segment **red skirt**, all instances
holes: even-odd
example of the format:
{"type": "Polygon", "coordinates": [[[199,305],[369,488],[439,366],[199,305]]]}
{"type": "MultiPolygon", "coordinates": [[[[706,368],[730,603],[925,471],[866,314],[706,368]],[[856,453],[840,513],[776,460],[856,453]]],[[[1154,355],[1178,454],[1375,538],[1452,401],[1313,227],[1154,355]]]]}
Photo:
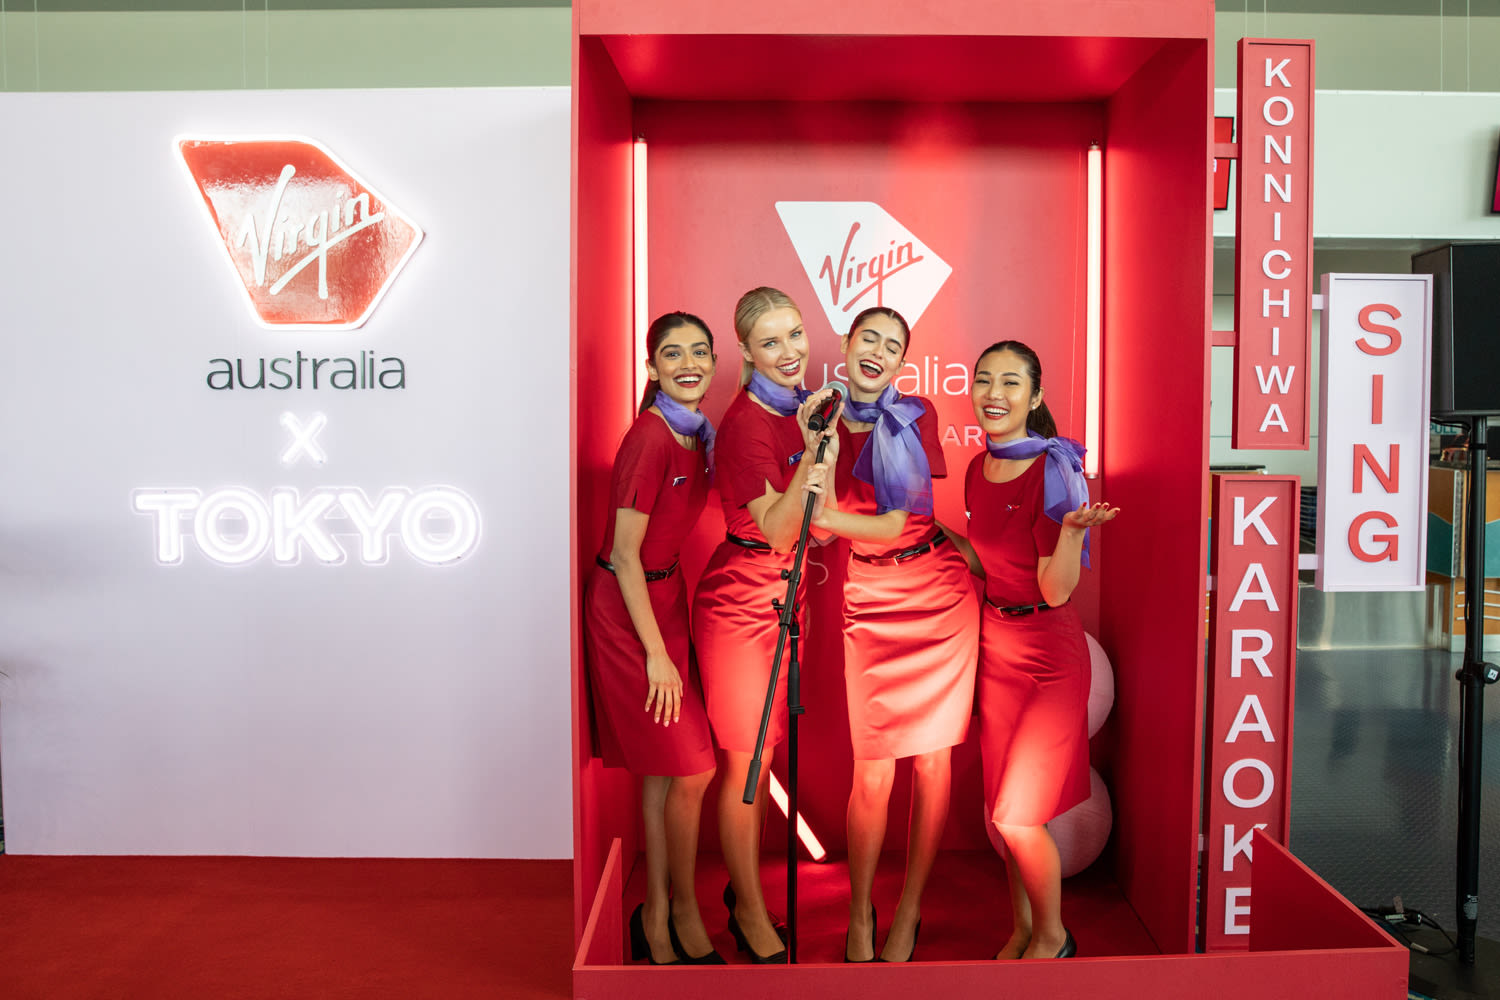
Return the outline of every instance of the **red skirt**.
{"type": "Polygon", "coordinates": [[[951,544],[895,566],[874,565],[850,558],[844,593],[844,643],[846,688],[853,758],[859,760],[892,759],[916,755],[962,743],[966,737],[973,707],[979,634],[978,602],[966,562],[951,544]]]}
{"type": "Polygon", "coordinates": [[[644,776],[684,776],[698,774],[714,767],[715,758],[701,693],[691,668],[687,605],[682,573],[647,584],[655,617],[670,656],[683,679],[684,687],[679,720],[668,727],[654,721],[654,712],[644,711],[649,687],[645,670],[645,651],[631,621],[615,575],[596,566],[584,594],[584,641],[596,724],[605,766],[626,767],[631,773],[644,776]]]}
{"type": "MultiPolygon", "coordinates": [[[[791,566],[791,555],[747,549],[729,542],[721,542],[700,577],[693,605],[693,631],[708,715],[715,741],[722,749],[746,752],[754,751],[778,635],[778,618],[771,601],[785,599],[787,583],[779,572],[791,566]]],[[[765,745],[769,749],[785,738],[787,714],[786,685],[788,654],[784,650],[765,745]]],[[[798,599],[799,627],[805,630],[806,618],[805,600],[798,599]]],[[[805,596],[805,573],[802,590],[805,596]]]]}
{"type": "Polygon", "coordinates": [[[1037,826],[1086,800],[1090,791],[1087,728],[1087,708],[1090,684],[1090,660],[1080,620],[1072,604],[1020,617],[1005,617],[987,603],[983,607],[977,692],[986,804],[991,820],[1002,825],[1037,826]]]}

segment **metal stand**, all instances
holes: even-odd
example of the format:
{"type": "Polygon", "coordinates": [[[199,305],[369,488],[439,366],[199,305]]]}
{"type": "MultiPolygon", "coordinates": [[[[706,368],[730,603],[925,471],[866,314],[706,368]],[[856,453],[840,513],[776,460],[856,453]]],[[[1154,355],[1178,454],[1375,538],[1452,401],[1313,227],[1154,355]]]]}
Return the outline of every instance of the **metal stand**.
{"type": "Polygon", "coordinates": [[[1485,597],[1484,583],[1487,433],[1487,416],[1480,415],[1472,418],[1465,554],[1465,637],[1463,666],[1455,675],[1460,685],[1459,784],[1457,838],[1457,932],[1459,958],[1466,966],[1475,964],[1478,909],[1483,706],[1485,685],[1495,683],[1500,671],[1494,664],[1483,662],[1485,597]]]}
{"type": "MultiPolygon", "coordinates": [[[[788,963],[797,962],[797,839],[796,820],[798,812],[798,716],[806,711],[800,702],[800,671],[796,596],[810,530],[810,524],[816,497],[809,492],[806,500],[799,538],[795,548],[792,568],[781,572],[788,585],[784,600],[771,602],[778,614],[779,630],[757,739],[748,771],[742,801],[746,804],[753,804],[759,782],[763,751],[775,698],[783,651],[789,649],[788,665],[787,858],[787,901],[788,963]]],[[[822,463],[828,440],[825,436],[819,443],[815,461],[822,463]]]]}

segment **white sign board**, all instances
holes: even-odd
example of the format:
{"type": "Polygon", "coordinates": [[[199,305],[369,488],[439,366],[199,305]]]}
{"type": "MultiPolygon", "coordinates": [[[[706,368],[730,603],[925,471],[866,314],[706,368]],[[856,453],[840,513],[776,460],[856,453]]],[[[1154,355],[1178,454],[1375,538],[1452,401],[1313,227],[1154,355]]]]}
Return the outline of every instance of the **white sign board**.
{"type": "Polygon", "coordinates": [[[0,297],[6,360],[0,375],[0,764],[8,851],[23,853],[449,857],[567,857],[571,852],[568,497],[569,94],[566,88],[444,90],[0,95],[0,130],[11,153],[0,166],[0,297]]]}
{"type": "Polygon", "coordinates": [[[1318,506],[1319,589],[1327,591],[1387,591],[1422,590],[1425,584],[1432,294],[1431,275],[1380,275],[1328,274],[1323,276],[1321,424],[1318,506]]]}

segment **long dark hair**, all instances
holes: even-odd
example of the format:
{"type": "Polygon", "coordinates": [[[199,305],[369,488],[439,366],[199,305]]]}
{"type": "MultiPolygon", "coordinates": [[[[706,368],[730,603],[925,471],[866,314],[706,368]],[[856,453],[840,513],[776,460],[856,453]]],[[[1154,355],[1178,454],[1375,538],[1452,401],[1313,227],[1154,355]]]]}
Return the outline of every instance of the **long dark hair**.
{"type": "MultiPolygon", "coordinates": [[[[674,311],[659,316],[651,323],[646,335],[647,356],[654,362],[656,353],[666,335],[681,326],[695,326],[702,330],[713,352],[713,335],[704,321],[696,315],[682,311],[674,311]]],[[[649,380],[644,391],[638,414],[643,413],[653,404],[659,389],[659,381],[649,380]]]]}
{"type": "MultiPolygon", "coordinates": [[[[1005,340],[993,344],[982,351],[974,365],[975,371],[984,357],[992,353],[1008,351],[1022,357],[1032,381],[1031,395],[1035,397],[1042,387],[1042,368],[1036,352],[1023,342],[1012,340],[1005,340]]],[[[1048,438],[1057,437],[1058,431],[1055,422],[1045,402],[1039,402],[1035,408],[1028,411],[1026,428],[1048,438]]]]}
{"type": "Polygon", "coordinates": [[[896,323],[902,332],[904,338],[903,359],[910,346],[911,334],[909,325],[901,313],[893,308],[884,306],[873,306],[865,309],[855,316],[846,335],[852,337],[869,316],[879,315],[887,318],[896,323]]]}

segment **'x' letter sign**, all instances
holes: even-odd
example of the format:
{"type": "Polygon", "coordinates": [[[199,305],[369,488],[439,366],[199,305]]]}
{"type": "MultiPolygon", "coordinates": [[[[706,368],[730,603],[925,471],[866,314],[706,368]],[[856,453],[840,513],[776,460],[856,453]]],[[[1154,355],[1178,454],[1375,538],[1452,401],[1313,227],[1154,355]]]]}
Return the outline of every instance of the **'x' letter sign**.
{"type": "Polygon", "coordinates": [[[281,463],[289,466],[295,463],[304,452],[314,464],[322,465],[327,461],[327,453],[316,443],[315,436],[327,425],[327,419],[324,413],[315,413],[305,426],[297,416],[289,412],[284,412],[280,418],[280,423],[293,438],[281,457],[281,463]]]}

